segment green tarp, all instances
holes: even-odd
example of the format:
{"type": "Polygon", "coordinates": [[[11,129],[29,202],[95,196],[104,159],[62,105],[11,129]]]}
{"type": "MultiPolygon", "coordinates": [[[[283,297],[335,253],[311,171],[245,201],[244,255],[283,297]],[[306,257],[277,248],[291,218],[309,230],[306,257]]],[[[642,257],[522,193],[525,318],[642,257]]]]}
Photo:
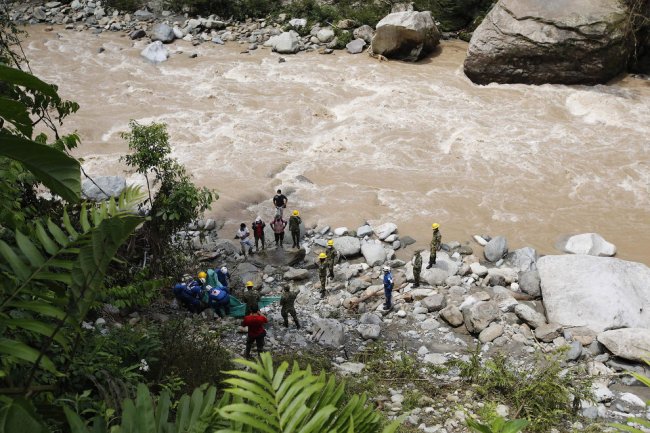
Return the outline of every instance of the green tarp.
{"type": "MultiPolygon", "coordinates": [[[[239,300],[235,297],[231,295],[230,298],[230,317],[244,317],[245,313],[246,305],[239,300]]],[[[260,309],[280,300],[280,296],[274,295],[276,296],[262,296],[258,305],[260,309]]]]}

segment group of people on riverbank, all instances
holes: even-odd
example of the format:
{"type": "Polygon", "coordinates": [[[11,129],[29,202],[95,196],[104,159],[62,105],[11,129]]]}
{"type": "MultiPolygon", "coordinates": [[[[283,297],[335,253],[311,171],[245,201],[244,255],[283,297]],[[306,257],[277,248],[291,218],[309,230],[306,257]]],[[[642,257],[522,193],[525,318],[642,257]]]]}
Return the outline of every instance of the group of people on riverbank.
{"type": "MultiPolygon", "coordinates": [[[[184,281],[175,285],[173,291],[176,299],[190,311],[194,313],[202,312],[205,308],[211,308],[220,319],[230,314],[231,301],[230,274],[226,266],[199,272],[196,278],[185,276],[184,281]]],[[[266,332],[264,325],[269,321],[260,311],[260,305],[263,304],[260,288],[255,288],[253,281],[248,281],[241,299],[245,309],[241,325],[248,328],[245,356],[250,358],[250,352],[255,342],[259,354],[263,351],[266,332]]],[[[320,297],[325,297],[328,282],[334,278],[334,265],[340,261],[342,256],[335,248],[333,239],[328,239],[326,249],[318,255],[318,271],[320,283],[320,297]]],[[[285,228],[288,224],[282,217],[288,201],[279,188],[273,199],[275,213],[271,227],[275,235],[276,248],[282,248],[285,228]]],[[[291,292],[289,285],[284,285],[282,293],[279,299],[284,326],[288,328],[290,315],[299,330],[300,325],[295,308],[295,302],[298,292],[291,292]]],[[[394,281],[390,266],[383,265],[382,270],[382,278],[385,300],[383,307],[386,312],[392,309],[392,293],[394,289],[394,281]]],[[[430,245],[430,256],[427,270],[436,264],[437,252],[442,247],[439,223],[432,223],[433,236],[430,245]]],[[[250,238],[250,232],[245,223],[242,222],[235,238],[239,239],[244,257],[253,253],[253,244],[250,238]]],[[[292,236],[293,248],[300,248],[300,229],[302,222],[298,210],[294,210],[288,223],[292,236]]],[[[265,250],[264,229],[266,225],[258,216],[251,225],[255,242],[255,249],[259,252],[259,242],[265,250]]],[[[422,268],[421,250],[417,250],[412,260],[414,280],[413,287],[419,287],[422,268]]]]}
{"type": "MultiPolygon", "coordinates": [[[[272,200],[275,208],[275,214],[270,226],[274,234],[275,244],[276,248],[283,248],[285,230],[288,226],[292,239],[292,248],[299,248],[300,238],[300,229],[302,222],[299,211],[294,209],[287,222],[284,218],[284,210],[286,209],[288,200],[279,188],[272,200]]],[[[235,236],[240,242],[242,254],[246,257],[249,254],[253,254],[253,244],[250,231],[245,223],[241,223],[240,227],[235,236]]],[[[262,250],[265,250],[266,242],[264,228],[265,230],[266,224],[259,215],[251,225],[253,237],[255,242],[255,249],[258,253],[260,242],[262,250]]]]}

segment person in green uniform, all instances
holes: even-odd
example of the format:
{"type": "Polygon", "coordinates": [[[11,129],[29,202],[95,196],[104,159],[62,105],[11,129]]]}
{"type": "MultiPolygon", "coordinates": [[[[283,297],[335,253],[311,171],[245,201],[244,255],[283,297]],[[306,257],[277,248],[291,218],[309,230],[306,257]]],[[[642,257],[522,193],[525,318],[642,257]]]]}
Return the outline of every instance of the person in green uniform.
{"type": "Polygon", "coordinates": [[[441,247],[441,235],[439,229],[440,225],[437,223],[433,223],[432,226],[433,231],[433,235],[432,240],[430,246],[430,256],[428,265],[426,269],[429,269],[436,264],[436,258],[437,252],[441,247]]]}
{"type": "Polygon", "coordinates": [[[319,276],[321,284],[321,297],[324,297],[326,293],[326,286],[328,267],[327,261],[327,257],[326,253],[320,253],[319,258],[319,276]]]}
{"type": "Polygon", "coordinates": [[[422,269],[422,263],[421,250],[416,250],[415,255],[412,260],[413,260],[413,272],[414,282],[413,287],[416,288],[420,286],[420,276],[422,269]]]}
{"type": "Polygon", "coordinates": [[[339,260],[339,255],[338,251],[334,247],[334,241],[330,239],[327,243],[327,247],[326,252],[327,258],[326,260],[328,268],[329,277],[330,279],[334,278],[334,274],[333,270],[335,263],[339,260]]]}
{"type": "Polygon", "coordinates": [[[284,320],[284,326],[288,328],[288,316],[291,315],[295,324],[297,329],[300,329],[300,326],[295,308],[295,301],[298,294],[297,292],[291,292],[290,288],[287,284],[284,288],[282,295],[280,299],[281,310],[281,314],[284,320]]]}
{"type": "Polygon", "coordinates": [[[253,307],[259,308],[260,295],[258,291],[254,289],[254,285],[252,281],[248,281],[246,284],[246,291],[243,296],[243,300],[246,305],[246,315],[250,314],[251,311],[253,311],[253,307]]]}
{"type": "Polygon", "coordinates": [[[294,210],[291,217],[289,219],[289,227],[291,234],[293,243],[292,248],[299,248],[300,238],[300,226],[302,222],[298,210],[294,210]]]}

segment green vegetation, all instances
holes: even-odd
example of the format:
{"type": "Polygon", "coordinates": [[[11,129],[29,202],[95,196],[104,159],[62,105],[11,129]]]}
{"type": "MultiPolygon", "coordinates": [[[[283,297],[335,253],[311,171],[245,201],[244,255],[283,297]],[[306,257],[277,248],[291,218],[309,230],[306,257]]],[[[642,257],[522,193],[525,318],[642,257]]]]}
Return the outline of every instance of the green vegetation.
{"type": "Polygon", "coordinates": [[[514,409],[514,418],[526,418],[530,423],[528,430],[532,432],[545,432],[577,416],[580,400],[591,400],[590,379],[582,367],[563,367],[560,361],[551,356],[540,356],[535,363],[518,366],[513,364],[503,353],[481,362],[479,352],[473,352],[469,361],[459,363],[461,377],[473,384],[480,396],[506,405],[514,409]]]}
{"type": "Polygon", "coordinates": [[[501,417],[496,417],[487,424],[483,424],[468,418],[466,421],[467,426],[477,433],[516,433],[524,429],[529,423],[528,421],[522,419],[512,420],[506,420],[501,417]]]}

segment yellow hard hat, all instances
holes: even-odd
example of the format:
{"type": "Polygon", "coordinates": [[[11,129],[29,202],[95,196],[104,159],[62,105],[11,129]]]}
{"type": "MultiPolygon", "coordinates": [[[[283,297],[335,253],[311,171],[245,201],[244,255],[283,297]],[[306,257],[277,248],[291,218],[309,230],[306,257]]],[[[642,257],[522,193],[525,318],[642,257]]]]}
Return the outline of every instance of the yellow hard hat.
{"type": "Polygon", "coordinates": [[[326,253],[320,253],[319,258],[322,259],[326,259],[327,257],[326,253]]]}
{"type": "Polygon", "coordinates": [[[198,273],[198,277],[199,279],[203,279],[207,278],[207,273],[202,271],[198,273]]]}
{"type": "Polygon", "coordinates": [[[298,216],[299,215],[299,211],[298,210],[294,210],[293,213],[294,216],[298,216]]]}
{"type": "Polygon", "coordinates": [[[437,223],[433,223],[432,225],[432,229],[434,229],[434,230],[439,228],[440,226],[441,225],[437,223]]]}
{"type": "Polygon", "coordinates": [[[328,240],[327,242],[327,246],[332,246],[334,245],[334,241],[332,240],[328,240]]]}
{"type": "Polygon", "coordinates": [[[246,287],[253,287],[254,285],[252,281],[248,281],[246,284],[246,287]]]}

